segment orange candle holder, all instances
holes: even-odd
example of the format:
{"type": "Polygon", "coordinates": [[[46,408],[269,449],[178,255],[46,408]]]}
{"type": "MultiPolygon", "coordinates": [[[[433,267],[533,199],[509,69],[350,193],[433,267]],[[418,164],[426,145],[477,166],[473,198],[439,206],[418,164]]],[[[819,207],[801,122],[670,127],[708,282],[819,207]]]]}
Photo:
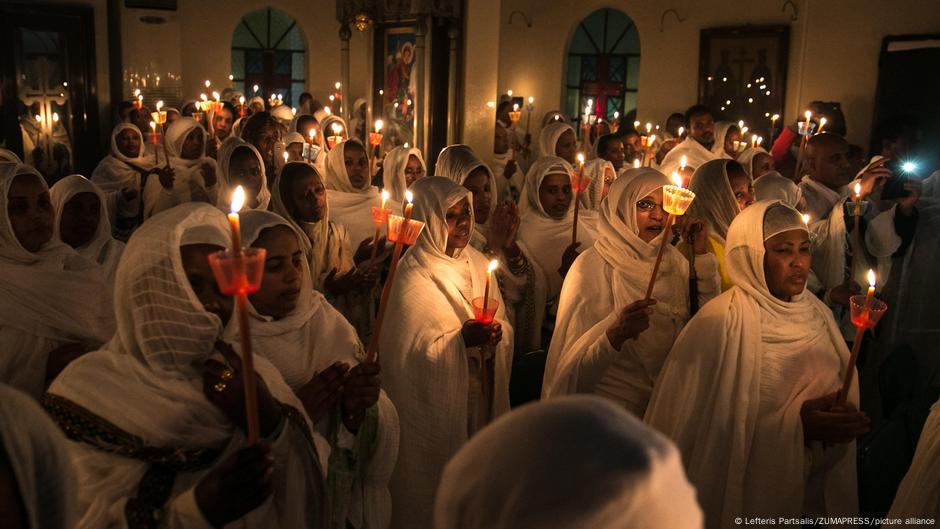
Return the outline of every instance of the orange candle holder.
{"type": "Polygon", "coordinates": [[[486,301],[484,297],[480,297],[472,300],[472,306],[475,320],[485,324],[491,323],[494,319],[499,307],[499,303],[496,299],[490,298],[486,301]]]}
{"type": "Polygon", "coordinates": [[[509,112],[509,117],[511,121],[512,124],[514,125],[519,122],[521,118],[522,112],[521,110],[515,110],[509,112]]]}
{"type": "Polygon", "coordinates": [[[855,295],[850,298],[850,306],[851,320],[853,325],[860,329],[868,330],[875,327],[886,312],[887,306],[883,301],[873,297],[866,308],[866,295],[855,295]]]}
{"type": "Polygon", "coordinates": [[[412,219],[405,219],[404,217],[396,215],[388,215],[388,239],[392,242],[410,246],[414,244],[424,227],[426,223],[412,219]]]}
{"type": "Polygon", "coordinates": [[[235,296],[252,294],[260,289],[263,274],[266,251],[262,248],[243,248],[240,254],[236,254],[230,249],[218,251],[209,255],[209,263],[221,292],[226,295],[235,296]]]}
{"type": "MultiPolygon", "coordinates": [[[[371,208],[372,218],[373,222],[378,225],[388,223],[390,217],[393,211],[389,208],[382,208],[374,206],[371,208]]],[[[416,222],[421,222],[419,221],[413,221],[416,222]]]]}
{"type": "Polygon", "coordinates": [[[335,145],[342,142],[343,141],[343,137],[341,136],[337,136],[333,135],[335,136],[328,136],[327,139],[328,145],[331,151],[334,147],[335,147],[335,145]]]}
{"type": "Polygon", "coordinates": [[[667,185],[663,187],[663,210],[670,214],[679,216],[684,215],[687,210],[695,198],[695,193],[687,189],[673,185],[667,185]]]}
{"type": "Polygon", "coordinates": [[[593,179],[583,173],[583,169],[576,171],[572,171],[570,175],[572,191],[579,194],[585,192],[593,179]]]}
{"type": "Polygon", "coordinates": [[[375,147],[380,146],[383,139],[383,134],[376,132],[370,132],[369,135],[369,144],[375,147]]]}

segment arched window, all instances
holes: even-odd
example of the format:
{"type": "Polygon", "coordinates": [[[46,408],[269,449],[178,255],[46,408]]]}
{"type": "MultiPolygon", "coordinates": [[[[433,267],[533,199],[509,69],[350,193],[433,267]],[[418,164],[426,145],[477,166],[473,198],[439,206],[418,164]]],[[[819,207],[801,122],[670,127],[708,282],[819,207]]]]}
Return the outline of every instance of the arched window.
{"type": "Polygon", "coordinates": [[[285,102],[295,106],[305,83],[305,47],[304,38],[295,21],[284,12],[270,8],[266,8],[246,14],[235,28],[232,40],[232,70],[234,87],[240,87],[248,98],[254,95],[253,86],[258,84],[259,90],[257,94],[266,99],[271,94],[282,94],[285,102]]]}
{"type": "Polygon", "coordinates": [[[569,46],[566,87],[566,113],[577,121],[581,122],[588,99],[594,100],[594,115],[607,120],[612,120],[616,111],[622,116],[636,108],[639,72],[640,50],[639,34],[632,20],[621,11],[605,8],[592,13],[579,23],[569,46]]]}

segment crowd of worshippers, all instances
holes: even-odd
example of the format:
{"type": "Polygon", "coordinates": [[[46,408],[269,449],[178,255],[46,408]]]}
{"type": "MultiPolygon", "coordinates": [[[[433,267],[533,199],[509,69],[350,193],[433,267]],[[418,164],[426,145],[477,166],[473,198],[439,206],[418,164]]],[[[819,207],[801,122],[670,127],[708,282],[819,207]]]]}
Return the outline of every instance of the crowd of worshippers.
{"type": "MultiPolygon", "coordinates": [[[[498,106],[492,154],[453,144],[440,151],[433,172],[404,135],[389,131],[373,157],[359,103],[349,124],[304,93],[297,111],[254,98],[241,108],[236,93],[210,116],[170,108],[162,142],[145,141],[150,111],[128,102],[111,134],[109,153],[91,173],[49,182],[10,151],[0,151],[0,513],[0,526],[16,528],[221,528],[728,528],[752,519],[797,528],[818,517],[832,517],[832,526],[854,526],[861,511],[856,445],[872,426],[861,406],[858,375],[841,400],[854,332],[848,306],[872,268],[890,308],[873,339],[929,350],[938,336],[929,287],[940,219],[939,174],[898,182],[896,163],[915,147],[904,123],[879,130],[882,148],[867,162],[845,140],[846,123],[836,104],[812,103],[813,119],[828,118],[826,130],[809,138],[804,150],[795,120],[767,144],[740,151],[744,131],[699,104],[666,119],[654,144],[626,120],[613,133],[603,122],[579,135],[560,111],[546,114],[535,140],[508,118],[508,103],[498,106]],[[248,297],[261,442],[248,443],[239,325],[210,268],[207,256],[232,244],[226,214],[236,185],[248,193],[241,219],[242,246],[266,249],[261,289],[248,297]],[[371,210],[383,203],[397,212],[413,194],[413,218],[426,223],[416,242],[405,250],[388,294],[388,311],[377,339],[378,361],[365,355],[393,246],[376,232],[371,210]],[[696,196],[688,211],[670,227],[662,196],[674,172],[696,196]],[[492,322],[477,319],[473,301],[486,293],[488,263],[498,259],[489,296],[499,304],[492,322]],[[582,173],[592,180],[582,191],[571,184],[582,173]],[[646,291],[662,251],[651,294],[646,291]]],[[[902,468],[880,514],[915,522],[940,518],[940,406],[925,423],[910,469],[902,468]]]]}

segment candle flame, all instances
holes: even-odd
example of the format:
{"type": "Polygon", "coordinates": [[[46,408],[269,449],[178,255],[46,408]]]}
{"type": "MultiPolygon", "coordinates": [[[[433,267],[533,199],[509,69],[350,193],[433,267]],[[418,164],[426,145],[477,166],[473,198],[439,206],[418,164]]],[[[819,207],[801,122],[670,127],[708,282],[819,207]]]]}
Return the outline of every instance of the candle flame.
{"type": "Polygon", "coordinates": [[[283,156],[285,164],[287,163],[289,159],[289,155],[287,151],[285,151],[284,153],[283,151],[283,156]]]}
{"type": "Polygon", "coordinates": [[[530,105],[534,103],[534,97],[530,96],[529,98],[528,96],[528,102],[530,105]]]}
{"type": "Polygon", "coordinates": [[[860,198],[861,188],[861,187],[860,183],[856,183],[854,186],[854,193],[856,197],[856,198],[860,198]]]}
{"type": "Polygon", "coordinates": [[[635,159],[633,165],[634,168],[637,169],[641,167],[640,161],[639,159],[635,159]]]}
{"type": "Polygon", "coordinates": [[[684,127],[680,126],[678,129],[678,136],[681,138],[685,130],[684,127]]]}
{"type": "Polygon", "coordinates": [[[579,152],[577,155],[577,159],[579,163],[579,164],[583,165],[585,160],[584,154],[579,152]]]}
{"type": "Polygon", "coordinates": [[[410,144],[407,142],[406,141],[403,145],[404,148],[406,149],[410,148],[410,144]]]}
{"type": "Polygon", "coordinates": [[[619,111],[615,111],[613,115],[613,116],[616,121],[619,117],[619,111]]]}
{"type": "Polygon", "coordinates": [[[674,171],[673,170],[671,177],[673,184],[677,187],[682,188],[683,186],[683,182],[681,177],[678,172],[674,171]]]}
{"type": "Polygon", "coordinates": [[[343,128],[341,124],[334,122],[331,126],[332,132],[333,130],[334,135],[338,135],[342,132],[343,128]]]}
{"type": "Polygon", "coordinates": [[[229,80],[232,81],[234,80],[234,76],[233,74],[229,74],[229,80]]]}
{"type": "Polygon", "coordinates": [[[756,144],[757,143],[758,135],[754,134],[753,133],[751,140],[752,138],[752,142],[756,144]]]}
{"type": "Polygon", "coordinates": [[[687,156],[685,155],[683,155],[680,160],[680,169],[684,170],[686,168],[687,164],[687,156]]]}
{"type": "Polygon", "coordinates": [[[244,96],[240,96],[239,99],[239,103],[240,105],[244,105],[246,100],[244,96]]]}
{"type": "Polygon", "coordinates": [[[53,115],[53,122],[58,122],[59,120],[59,116],[57,112],[54,112],[53,115]]]}
{"type": "Polygon", "coordinates": [[[413,202],[413,194],[410,190],[406,190],[405,195],[406,200],[409,205],[413,202]]]}
{"type": "Polygon", "coordinates": [[[510,89],[508,90],[507,91],[507,95],[511,97],[513,96],[513,91],[514,90],[510,89]]]}
{"type": "Polygon", "coordinates": [[[308,132],[309,139],[311,143],[314,141],[316,134],[316,130],[314,129],[310,129],[309,134],[308,132]]]}
{"type": "Polygon", "coordinates": [[[340,82],[336,82],[334,86],[335,86],[335,89],[339,90],[341,88],[341,84],[340,82]]]}
{"type": "Polygon", "coordinates": [[[519,110],[519,105],[516,103],[514,103],[513,106],[513,110],[514,112],[519,110]]]}
{"type": "Polygon", "coordinates": [[[294,107],[291,108],[292,115],[296,115],[297,109],[294,107]]]}
{"type": "Polygon", "coordinates": [[[143,100],[143,95],[137,95],[137,97],[138,101],[142,102],[143,100]]]}
{"type": "Polygon", "coordinates": [[[335,96],[334,95],[330,95],[329,98],[330,102],[334,102],[335,98],[335,96]]]}
{"type": "Polygon", "coordinates": [[[744,126],[741,130],[741,135],[746,134],[749,129],[747,126],[744,126]]]}
{"type": "Polygon", "coordinates": [[[328,115],[331,115],[332,113],[331,108],[328,106],[324,106],[323,108],[324,112],[328,115]]]}
{"type": "Polygon", "coordinates": [[[498,261],[494,259],[489,262],[488,268],[488,272],[491,272],[495,270],[498,266],[498,261]]]}
{"type": "Polygon", "coordinates": [[[219,92],[215,91],[212,92],[213,100],[214,98],[217,102],[220,98],[220,96],[219,92]]]}
{"type": "Polygon", "coordinates": [[[808,226],[810,220],[810,216],[807,214],[802,214],[802,219],[805,225],[806,224],[808,226]]]}
{"type": "Polygon", "coordinates": [[[160,111],[164,105],[164,102],[161,100],[156,103],[156,107],[157,111],[160,111]]]}
{"type": "Polygon", "coordinates": [[[204,83],[205,87],[208,88],[212,85],[211,84],[210,80],[206,79],[204,83]]]}
{"type": "Polygon", "coordinates": [[[232,213],[238,213],[241,209],[244,204],[245,200],[245,192],[242,186],[238,185],[234,191],[232,197],[230,209],[232,213]]]}
{"type": "Polygon", "coordinates": [[[657,135],[653,134],[649,136],[648,143],[651,145],[655,142],[656,138],[656,136],[657,135]]]}
{"type": "Polygon", "coordinates": [[[259,85],[255,84],[254,86],[253,84],[253,92],[256,93],[259,91],[259,85]]]}
{"type": "Polygon", "coordinates": [[[771,120],[774,121],[778,120],[780,117],[780,115],[778,114],[774,114],[771,116],[771,120]]]}
{"type": "Polygon", "coordinates": [[[812,112],[808,110],[806,111],[805,111],[804,115],[808,123],[812,115],[812,112]]]}
{"type": "Polygon", "coordinates": [[[383,189],[381,193],[382,201],[383,203],[389,199],[390,198],[390,194],[387,190],[383,189]]]}
{"type": "Polygon", "coordinates": [[[744,122],[743,120],[739,120],[737,124],[738,124],[738,128],[740,129],[744,128],[744,122]]]}
{"type": "Polygon", "coordinates": [[[634,121],[633,124],[635,129],[639,129],[640,125],[640,121],[636,120],[638,121],[634,121]]]}
{"type": "Polygon", "coordinates": [[[384,126],[384,124],[383,120],[379,119],[378,118],[375,122],[374,126],[375,130],[377,133],[381,131],[384,126]]]}
{"type": "Polygon", "coordinates": [[[149,126],[150,124],[151,129],[155,132],[156,127],[157,125],[154,121],[150,121],[149,126]]]}
{"type": "Polygon", "coordinates": [[[208,99],[207,95],[205,93],[201,93],[203,94],[200,94],[200,99],[203,101],[207,101],[208,99]]]}
{"type": "Polygon", "coordinates": [[[134,94],[135,96],[139,96],[141,91],[140,90],[139,88],[134,90],[134,94]]]}
{"type": "Polygon", "coordinates": [[[867,274],[867,277],[869,285],[871,288],[875,288],[876,284],[876,277],[874,271],[870,268],[867,274]]]}
{"type": "Polygon", "coordinates": [[[820,124],[820,128],[826,124],[827,123],[827,119],[825,117],[821,117],[819,122],[820,124]]]}
{"type": "Polygon", "coordinates": [[[648,122],[645,127],[648,135],[651,132],[652,128],[652,124],[648,122]]]}
{"type": "Polygon", "coordinates": [[[35,117],[36,121],[41,123],[42,119],[40,115],[37,114],[35,117]]]}

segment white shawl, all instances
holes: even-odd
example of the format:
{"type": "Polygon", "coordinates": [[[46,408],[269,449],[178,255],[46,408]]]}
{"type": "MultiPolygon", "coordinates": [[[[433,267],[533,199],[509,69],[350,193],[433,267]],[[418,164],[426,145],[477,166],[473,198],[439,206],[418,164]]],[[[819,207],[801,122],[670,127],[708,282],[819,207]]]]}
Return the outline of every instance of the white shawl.
{"type": "Polygon", "coordinates": [[[139,214],[141,202],[141,173],[138,169],[146,171],[151,169],[154,165],[154,159],[145,155],[146,149],[146,143],[141,132],[135,125],[128,123],[120,123],[112,130],[109,155],[102,159],[93,172],[90,179],[105,192],[109,199],[109,204],[117,204],[117,208],[113,215],[119,218],[133,218],[139,214]],[[125,130],[131,130],[139,136],[141,147],[136,157],[127,157],[117,148],[117,137],[125,130]],[[125,202],[120,192],[125,188],[137,191],[139,197],[125,202]]]}
{"type": "MultiPolygon", "coordinates": [[[[490,187],[490,219],[498,204],[498,191],[493,171],[475,154],[469,146],[463,145],[450,145],[442,150],[436,163],[435,174],[449,179],[462,186],[471,173],[478,168],[482,168],[486,171],[490,187]]],[[[486,243],[489,230],[488,224],[482,224],[474,222],[471,242],[476,249],[481,250],[486,243]]]]}
{"type": "Polygon", "coordinates": [[[889,518],[905,519],[910,517],[939,519],[940,515],[940,406],[935,402],[921,432],[913,460],[909,469],[897,491],[894,502],[888,514],[889,518]]]}
{"type": "Polygon", "coordinates": [[[692,216],[703,220],[709,224],[709,234],[724,244],[730,224],[739,213],[740,209],[731,187],[727,171],[727,166],[730,160],[720,159],[707,162],[696,169],[689,184],[689,189],[695,193],[695,198],[687,213],[692,216]]]}
{"type": "MultiPolygon", "coordinates": [[[[803,401],[825,395],[840,389],[849,353],[827,306],[806,291],[784,303],[770,294],[764,276],[764,247],[763,218],[768,207],[779,202],[759,202],[745,209],[731,225],[726,244],[726,264],[735,286],[704,306],[679,335],[665,363],[645,416],[645,421],[677,442],[692,483],[696,485],[709,528],[732,528],[736,516],[799,517],[810,510],[803,500],[810,495],[823,504],[819,509],[833,516],[853,516],[857,511],[855,464],[855,443],[825,447],[815,441],[808,450],[804,445],[800,411],[803,401]],[[769,384],[769,393],[788,399],[769,414],[761,400],[762,386],[769,384]],[[782,354],[790,364],[807,362],[801,371],[786,373],[778,363],[782,354]],[[820,489],[807,492],[808,482],[816,482],[820,489]],[[831,369],[820,370],[816,367],[823,359],[831,369]],[[816,352],[802,361],[792,356],[816,352]]],[[[857,376],[848,400],[858,406],[857,376]]]]}
{"type": "Polygon", "coordinates": [[[427,172],[426,164],[420,150],[416,148],[407,148],[400,146],[393,149],[387,153],[382,164],[384,189],[388,191],[392,199],[396,201],[401,202],[405,200],[405,192],[408,187],[405,172],[410,156],[415,156],[419,161],[426,174],[427,172]]]}
{"type": "MultiPolygon", "coordinates": [[[[446,255],[447,231],[445,216],[447,209],[464,198],[472,199],[466,189],[442,177],[425,177],[414,184],[415,200],[414,217],[427,223],[417,242],[402,259],[390,293],[387,313],[380,340],[384,385],[397,408],[401,419],[401,444],[398,465],[391,481],[394,506],[392,528],[430,527],[435,489],[445,464],[473,433],[468,431],[468,400],[471,358],[479,358],[479,350],[465,347],[461,332],[464,322],[475,318],[470,301],[483,296],[487,259],[469,245],[453,258],[446,255]]],[[[502,340],[495,350],[491,416],[495,417],[509,410],[508,386],[512,359],[513,330],[506,320],[498,285],[494,279],[489,295],[501,303],[495,319],[502,325],[502,340]]]]}
{"type": "Polygon", "coordinates": [[[560,121],[555,121],[546,125],[541,129],[539,137],[539,147],[540,157],[556,157],[556,146],[559,139],[566,131],[570,131],[574,132],[574,129],[567,123],[560,121]]]}
{"type": "Polygon", "coordinates": [[[55,211],[54,236],[60,240],[62,211],[67,203],[76,195],[82,193],[94,193],[100,200],[98,228],[94,236],[86,245],[76,249],[79,255],[100,265],[109,283],[113,283],[115,273],[124,248],[124,243],[112,238],[107,199],[102,190],[97,185],[78,174],[68,176],[58,182],[50,189],[50,193],[55,211]]]}
{"type": "Polygon", "coordinates": [[[35,169],[24,164],[0,163],[0,342],[3,352],[0,356],[0,382],[7,383],[38,398],[43,390],[48,352],[68,342],[78,342],[90,347],[98,347],[114,333],[114,322],[110,287],[100,267],[95,263],[78,255],[74,250],[54,237],[37,252],[29,252],[20,244],[13,231],[8,212],[8,196],[14,177],[27,174],[46,186],[45,181],[35,169]]]}
{"type": "MultiPolygon", "coordinates": [[[[625,407],[638,416],[642,416],[663,362],[675,339],[689,318],[689,264],[679,251],[667,244],[652,296],[657,302],[650,317],[650,326],[635,339],[625,341],[618,352],[610,344],[605,334],[625,306],[644,298],[663,235],[648,243],[639,238],[635,203],[669,183],[669,179],[654,169],[631,169],[614,183],[607,198],[602,202],[598,228],[599,236],[593,247],[580,256],[569,272],[562,289],[555,331],[549,351],[542,394],[547,398],[578,392],[590,392],[604,396],[625,407]]],[[[699,297],[702,305],[720,291],[715,257],[707,255],[697,256],[696,265],[699,275],[699,297]]]]}
{"type": "MultiPolygon", "coordinates": [[[[344,152],[347,142],[362,143],[354,139],[336,145],[326,157],[326,172],[324,182],[327,192],[331,210],[330,219],[347,229],[351,247],[357,247],[364,240],[374,235],[375,225],[372,220],[371,208],[381,206],[380,192],[366,180],[361,188],[354,188],[350,182],[345,166],[344,152]]],[[[388,201],[385,207],[393,209],[394,214],[401,214],[396,201],[388,201]]]]}
{"type": "Polygon", "coordinates": [[[217,175],[218,179],[217,206],[224,212],[229,212],[233,193],[238,184],[234,183],[231,179],[230,171],[231,159],[234,153],[240,148],[249,149],[256,157],[260,166],[261,178],[261,189],[256,198],[257,204],[254,209],[264,210],[268,208],[271,198],[263,159],[255,146],[233,135],[222,142],[218,154],[219,171],[217,175]]]}
{"type": "Polygon", "coordinates": [[[714,133],[715,141],[711,149],[714,156],[720,159],[729,159],[733,158],[724,149],[726,139],[732,127],[737,128],[736,123],[722,121],[715,124],[714,129],[714,133]]]}
{"type": "MultiPolygon", "coordinates": [[[[212,206],[190,202],[153,217],[133,234],[117,274],[115,301],[119,329],[111,341],[101,349],[72,362],[48,390],[55,397],[66,399],[138,438],[143,446],[182,449],[214,448],[225,450],[214,464],[247,445],[247,439],[203,393],[202,364],[213,355],[214,343],[223,331],[219,317],[204,310],[185,274],[179,249],[182,243],[229,244],[229,227],[224,215],[212,206]]],[[[244,528],[280,528],[323,527],[323,482],[316,447],[308,441],[312,434],[303,408],[274,366],[261,356],[255,356],[255,369],[275,399],[294,408],[308,423],[305,427],[286,418],[278,439],[269,440],[275,460],[273,497],[230,526],[244,528]]],[[[125,502],[138,494],[138,486],[149,465],[141,460],[119,456],[76,440],[69,447],[79,475],[80,528],[126,527],[125,502]]],[[[183,499],[209,470],[177,473],[164,514],[168,528],[189,526],[184,520],[202,517],[183,507],[183,499]]]]}
{"type": "MultiPolygon", "coordinates": [[[[363,359],[363,348],[355,330],[338,311],[331,306],[322,294],[312,289],[309,273],[305,270],[301,282],[301,292],[294,312],[278,320],[261,315],[249,304],[252,319],[252,337],[256,353],[265,357],[280,371],[288,385],[296,392],[336,361],[341,361],[353,366],[363,359]]],[[[383,391],[377,405],[379,425],[375,450],[366,462],[359,486],[360,494],[354,501],[346,515],[355,527],[387,528],[391,513],[391,500],[387,485],[397,458],[399,435],[398,417],[394,406],[383,391]]],[[[251,246],[266,228],[285,225],[293,230],[301,246],[305,237],[290,223],[275,213],[259,210],[245,212],[241,217],[243,244],[251,246]]],[[[237,343],[239,327],[230,321],[225,333],[233,343],[237,343]]]]}
{"type": "MultiPolygon", "coordinates": [[[[544,210],[539,199],[539,189],[545,177],[550,174],[570,175],[574,170],[566,161],[557,157],[544,157],[536,161],[527,174],[520,205],[521,213],[521,221],[517,237],[528,249],[527,254],[542,271],[547,283],[547,299],[552,300],[560,293],[563,279],[558,272],[564,251],[571,244],[574,198],[566,216],[561,219],[551,218],[544,210]]],[[[596,212],[582,212],[579,220],[578,239],[581,244],[578,251],[584,251],[592,245],[596,237],[596,212]]]]}
{"type": "Polygon", "coordinates": [[[584,168],[584,175],[590,178],[591,180],[586,190],[580,194],[581,206],[582,210],[591,211],[595,211],[599,210],[601,206],[601,202],[609,188],[606,183],[606,172],[609,171],[616,178],[617,173],[611,162],[600,158],[595,158],[585,163],[584,168]]]}
{"type": "Polygon", "coordinates": [[[784,177],[779,172],[773,171],[754,180],[755,201],[778,200],[794,208],[799,209],[802,201],[802,190],[791,179],[784,177]]]}
{"type": "Polygon", "coordinates": [[[672,442],[617,407],[596,397],[574,396],[526,406],[497,420],[466,444],[447,465],[437,495],[435,510],[435,529],[479,529],[502,528],[527,529],[562,528],[650,529],[703,529],[703,515],[695,499],[695,491],[686,478],[678,451],[672,442]]]}
{"type": "Polygon", "coordinates": [[[170,190],[164,189],[157,175],[148,178],[143,194],[144,214],[146,218],[167,209],[186,202],[204,202],[216,205],[218,185],[206,186],[202,171],[204,164],[214,168],[217,178],[220,176],[216,160],[206,156],[205,142],[206,132],[196,120],[190,117],[181,117],[168,126],[165,140],[170,159],[170,167],[175,171],[173,184],[170,190]],[[193,130],[198,130],[204,137],[202,154],[194,159],[181,158],[181,151],[186,139],[193,130]]]}
{"type": "Polygon", "coordinates": [[[718,158],[714,153],[707,149],[692,137],[688,137],[683,141],[679,143],[666,154],[660,166],[660,171],[668,176],[680,169],[682,155],[687,157],[687,167],[694,170],[702,166],[707,162],[718,158]]]}
{"type": "Polygon", "coordinates": [[[770,155],[767,151],[761,147],[749,147],[737,157],[736,161],[738,161],[744,168],[749,175],[754,179],[754,168],[753,163],[759,154],[763,154],[770,155]]]}
{"type": "Polygon", "coordinates": [[[24,510],[28,529],[71,529],[75,527],[77,486],[75,475],[66,447],[66,440],[59,428],[50,420],[34,399],[4,384],[0,384],[0,450],[12,466],[14,492],[18,489],[24,510]]]}

